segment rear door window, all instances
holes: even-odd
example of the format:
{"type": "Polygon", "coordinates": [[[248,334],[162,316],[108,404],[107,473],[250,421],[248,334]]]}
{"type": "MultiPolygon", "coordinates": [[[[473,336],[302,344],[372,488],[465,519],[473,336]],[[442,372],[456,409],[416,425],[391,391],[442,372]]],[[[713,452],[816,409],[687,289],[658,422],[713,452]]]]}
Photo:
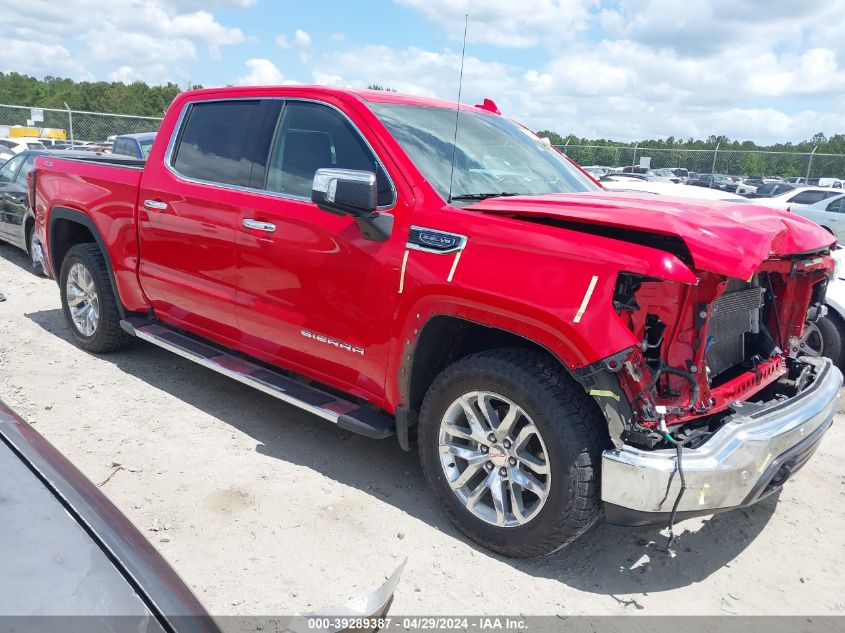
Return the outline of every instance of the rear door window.
{"type": "Polygon", "coordinates": [[[845,207],[843,207],[843,201],[845,201],[845,197],[840,197],[827,205],[826,210],[827,212],[841,213],[845,212],[845,207]]]}
{"type": "Polygon", "coordinates": [[[270,135],[264,135],[264,139],[255,139],[255,130],[264,122],[266,103],[259,100],[226,100],[220,101],[195,103],[191,105],[181,129],[170,165],[181,176],[198,181],[247,187],[250,183],[251,173],[256,163],[263,165],[269,148],[270,135]]]}
{"type": "Polygon", "coordinates": [[[788,202],[799,204],[814,204],[837,194],[835,192],[817,191],[804,191],[789,198],[788,202]]]}

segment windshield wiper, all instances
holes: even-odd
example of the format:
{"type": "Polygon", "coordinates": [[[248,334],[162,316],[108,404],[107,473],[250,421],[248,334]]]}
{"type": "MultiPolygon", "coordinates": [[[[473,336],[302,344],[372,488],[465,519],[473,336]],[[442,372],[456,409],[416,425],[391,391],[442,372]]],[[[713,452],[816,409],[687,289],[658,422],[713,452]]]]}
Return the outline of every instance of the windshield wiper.
{"type": "Polygon", "coordinates": [[[490,192],[488,193],[472,193],[455,195],[451,196],[449,201],[462,200],[484,200],[489,198],[525,195],[520,193],[510,192],[490,192]]]}

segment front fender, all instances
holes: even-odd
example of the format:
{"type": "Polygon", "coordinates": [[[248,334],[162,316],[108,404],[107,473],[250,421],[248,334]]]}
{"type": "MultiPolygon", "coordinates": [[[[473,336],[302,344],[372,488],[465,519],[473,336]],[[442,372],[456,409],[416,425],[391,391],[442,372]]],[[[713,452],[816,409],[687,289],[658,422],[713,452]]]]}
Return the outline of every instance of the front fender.
{"type": "MultiPolygon", "coordinates": [[[[538,226],[533,248],[503,249],[501,241],[490,239],[482,233],[468,239],[464,250],[444,255],[416,250],[408,250],[402,277],[388,377],[398,377],[424,325],[435,316],[451,316],[513,333],[544,347],[572,371],[637,344],[637,340],[615,312],[612,301],[619,272],[630,272],[687,284],[696,284],[696,275],[674,255],[654,248],[568,231],[578,237],[577,241],[562,241],[559,234],[551,233],[546,240],[543,232],[561,230],[538,226]]],[[[389,401],[402,404],[398,381],[386,384],[389,401]]]]}

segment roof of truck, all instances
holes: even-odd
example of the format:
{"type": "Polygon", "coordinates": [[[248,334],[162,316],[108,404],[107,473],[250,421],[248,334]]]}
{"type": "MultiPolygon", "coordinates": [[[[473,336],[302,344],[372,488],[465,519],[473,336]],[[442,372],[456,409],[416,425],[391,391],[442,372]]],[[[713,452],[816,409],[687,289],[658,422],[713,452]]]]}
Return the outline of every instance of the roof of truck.
{"type": "MultiPolygon", "coordinates": [[[[318,85],[280,85],[278,86],[231,86],[215,88],[205,88],[184,93],[191,96],[215,95],[219,97],[221,93],[232,93],[239,96],[249,96],[255,93],[259,95],[277,92],[286,96],[293,96],[300,95],[305,97],[316,92],[341,96],[354,96],[366,102],[391,103],[456,109],[457,102],[426,96],[405,94],[386,90],[352,89],[318,85]]],[[[490,110],[462,103],[460,107],[462,111],[472,111],[483,114],[493,114],[490,110]]]]}

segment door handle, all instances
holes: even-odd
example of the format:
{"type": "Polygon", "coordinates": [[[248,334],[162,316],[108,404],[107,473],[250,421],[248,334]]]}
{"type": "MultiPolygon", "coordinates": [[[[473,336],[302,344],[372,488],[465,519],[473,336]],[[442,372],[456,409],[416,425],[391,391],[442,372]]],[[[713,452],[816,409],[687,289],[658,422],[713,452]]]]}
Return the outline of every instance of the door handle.
{"type": "Polygon", "coordinates": [[[147,209],[155,211],[163,211],[167,209],[167,203],[161,201],[150,199],[146,199],[143,204],[147,209]]]}
{"type": "Polygon", "coordinates": [[[270,223],[256,220],[254,219],[244,219],[242,223],[244,227],[251,229],[259,230],[270,233],[274,232],[276,228],[275,224],[270,223]]]}

